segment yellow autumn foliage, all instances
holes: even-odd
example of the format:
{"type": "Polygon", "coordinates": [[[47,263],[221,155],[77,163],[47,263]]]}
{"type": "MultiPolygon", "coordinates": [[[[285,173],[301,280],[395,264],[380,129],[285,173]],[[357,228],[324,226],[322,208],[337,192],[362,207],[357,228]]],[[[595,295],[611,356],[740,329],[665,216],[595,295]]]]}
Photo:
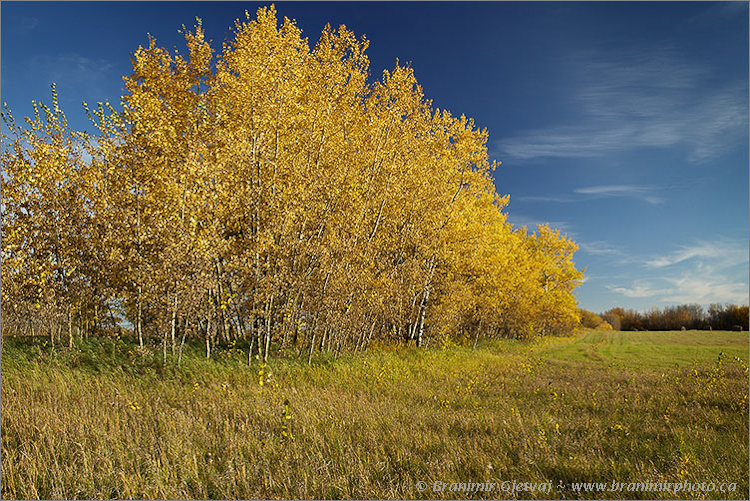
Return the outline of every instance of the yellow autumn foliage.
{"type": "Polygon", "coordinates": [[[89,332],[100,332],[109,311],[120,309],[141,340],[160,339],[174,350],[176,337],[205,338],[208,355],[212,344],[240,339],[250,341],[252,353],[267,359],[271,347],[322,350],[364,349],[376,340],[412,340],[419,345],[428,337],[493,336],[529,337],[567,332],[579,322],[573,291],[583,277],[572,262],[576,244],[546,225],[532,233],[511,227],[503,211],[509,200],[496,192],[486,146],[488,134],[467,117],[432,108],[410,67],[399,64],[371,82],[366,40],[346,29],[327,26],[313,46],[291,19],[278,20],[273,5],[235,23],[232,37],[217,53],[205,39],[200,20],[192,31],[183,29],[188,52],[183,55],[159,47],[154,38],[134,52],[120,111],[105,103],[89,113],[100,134],[94,140],[69,130],[57,105],[29,122],[30,129],[13,128],[12,147],[3,154],[3,314],[13,321],[41,313],[28,306],[41,302],[57,315],[44,328],[76,323],[89,332]]]}

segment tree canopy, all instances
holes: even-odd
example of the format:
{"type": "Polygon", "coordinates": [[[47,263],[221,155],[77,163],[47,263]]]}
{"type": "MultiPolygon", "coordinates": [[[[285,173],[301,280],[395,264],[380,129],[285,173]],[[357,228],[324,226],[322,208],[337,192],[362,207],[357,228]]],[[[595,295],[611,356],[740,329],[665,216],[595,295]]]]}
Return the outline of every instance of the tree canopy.
{"type": "Polygon", "coordinates": [[[504,210],[510,198],[496,193],[486,146],[488,134],[469,118],[436,108],[426,99],[410,67],[399,65],[370,82],[367,42],[345,28],[326,27],[313,47],[292,20],[278,21],[273,5],[234,23],[233,37],[217,53],[205,39],[201,23],[184,32],[187,52],[182,54],[159,47],[154,39],[135,51],[119,110],[107,103],[86,110],[99,133],[94,137],[70,130],[53,91],[53,107],[35,103],[35,115],[20,128],[5,109],[8,146],[3,153],[2,230],[2,314],[7,326],[49,333],[55,339],[103,333],[122,317],[130,322],[140,343],[159,342],[173,350],[185,337],[205,339],[208,355],[214,343],[245,340],[257,356],[267,358],[271,349],[326,350],[363,349],[376,341],[412,340],[419,345],[427,339],[477,335],[526,337],[567,332],[580,321],[573,292],[583,277],[572,261],[577,244],[544,224],[531,233],[508,224],[504,210]]]}

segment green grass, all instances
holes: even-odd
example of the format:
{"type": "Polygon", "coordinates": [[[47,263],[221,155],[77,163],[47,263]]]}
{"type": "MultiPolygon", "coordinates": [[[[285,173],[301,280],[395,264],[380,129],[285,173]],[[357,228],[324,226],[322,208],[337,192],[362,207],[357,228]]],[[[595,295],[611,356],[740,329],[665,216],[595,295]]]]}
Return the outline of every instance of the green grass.
{"type": "Polygon", "coordinates": [[[161,368],[161,352],[141,352],[124,343],[93,341],[73,350],[45,347],[40,340],[4,340],[2,356],[2,498],[485,498],[748,498],[748,336],[726,332],[618,333],[591,332],[572,338],[549,339],[531,345],[507,340],[480,344],[477,350],[455,345],[426,349],[377,349],[364,354],[314,359],[312,366],[292,357],[247,367],[247,356],[224,348],[208,363],[198,345],[186,351],[181,369],[161,368]],[[734,492],[574,492],[571,482],[614,482],[735,482],[734,492]],[[416,482],[553,482],[551,492],[421,492],[416,482]]]}
{"type": "Polygon", "coordinates": [[[748,333],[720,331],[625,332],[619,331],[594,331],[579,337],[572,343],[562,348],[556,345],[550,356],[558,360],[569,360],[577,362],[589,361],[623,367],[633,367],[659,369],[674,367],[682,367],[692,364],[707,364],[715,361],[720,353],[732,359],[739,357],[748,358],[748,333]]]}

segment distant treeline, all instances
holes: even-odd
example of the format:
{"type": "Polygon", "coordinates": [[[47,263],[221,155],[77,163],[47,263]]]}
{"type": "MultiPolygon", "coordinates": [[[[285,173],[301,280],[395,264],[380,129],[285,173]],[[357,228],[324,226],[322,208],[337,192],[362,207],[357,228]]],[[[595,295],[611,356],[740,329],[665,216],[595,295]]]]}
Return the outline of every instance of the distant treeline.
{"type": "Polygon", "coordinates": [[[748,312],[748,306],[738,306],[734,304],[713,304],[705,311],[701,305],[695,304],[685,304],[662,308],[654,308],[642,313],[631,309],[624,309],[620,307],[613,308],[599,315],[586,310],[581,310],[581,322],[584,327],[597,328],[610,326],[615,330],[679,330],[683,329],[704,330],[712,329],[719,330],[748,330],[749,319],[748,312]]]}

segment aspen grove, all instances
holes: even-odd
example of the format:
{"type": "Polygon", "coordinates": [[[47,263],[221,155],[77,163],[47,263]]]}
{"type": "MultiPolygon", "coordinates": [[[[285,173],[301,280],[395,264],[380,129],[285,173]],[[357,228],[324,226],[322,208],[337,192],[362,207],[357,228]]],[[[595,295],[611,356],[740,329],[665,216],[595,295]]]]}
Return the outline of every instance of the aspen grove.
{"type": "Polygon", "coordinates": [[[205,342],[207,358],[215,346],[235,341],[247,347],[252,358],[264,359],[286,349],[308,358],[319,351],[363,350],[375,343],[412,342],[419,346],[432,339],[509,336],[523,338],[569,332],[579,323],[574,290],[584,277],[572,261],[576,243],[544,224],[531,233],[508,223],[503,210],[510,199],[495,192],[486,145],[488,134],[468,118],[437,109],[424,96],[410,67],[398,64],[375,82],[370,77],[366,41],[344,28],[325,28],[313,48],[292,20],[278,21],[273,5],[235,24],[232,38],[216,54],[205,37],[199,20],[193,30],[184,30],[186,54],[160,48],[154,39],[135,51],[120,110],[105,102],[86,110],[98,133],[92,136],[69,129],[53,86],[51,106],[33,102],[35,114],[19,127],[7,107],[3,114],[7,131],[2,159],[2,312],[4,335],[49,335],[53,344],[73,346],[78,338],[109,335],[126,326],[141,346],[157,347],[177,361],[184,342],[205,342]]]}

